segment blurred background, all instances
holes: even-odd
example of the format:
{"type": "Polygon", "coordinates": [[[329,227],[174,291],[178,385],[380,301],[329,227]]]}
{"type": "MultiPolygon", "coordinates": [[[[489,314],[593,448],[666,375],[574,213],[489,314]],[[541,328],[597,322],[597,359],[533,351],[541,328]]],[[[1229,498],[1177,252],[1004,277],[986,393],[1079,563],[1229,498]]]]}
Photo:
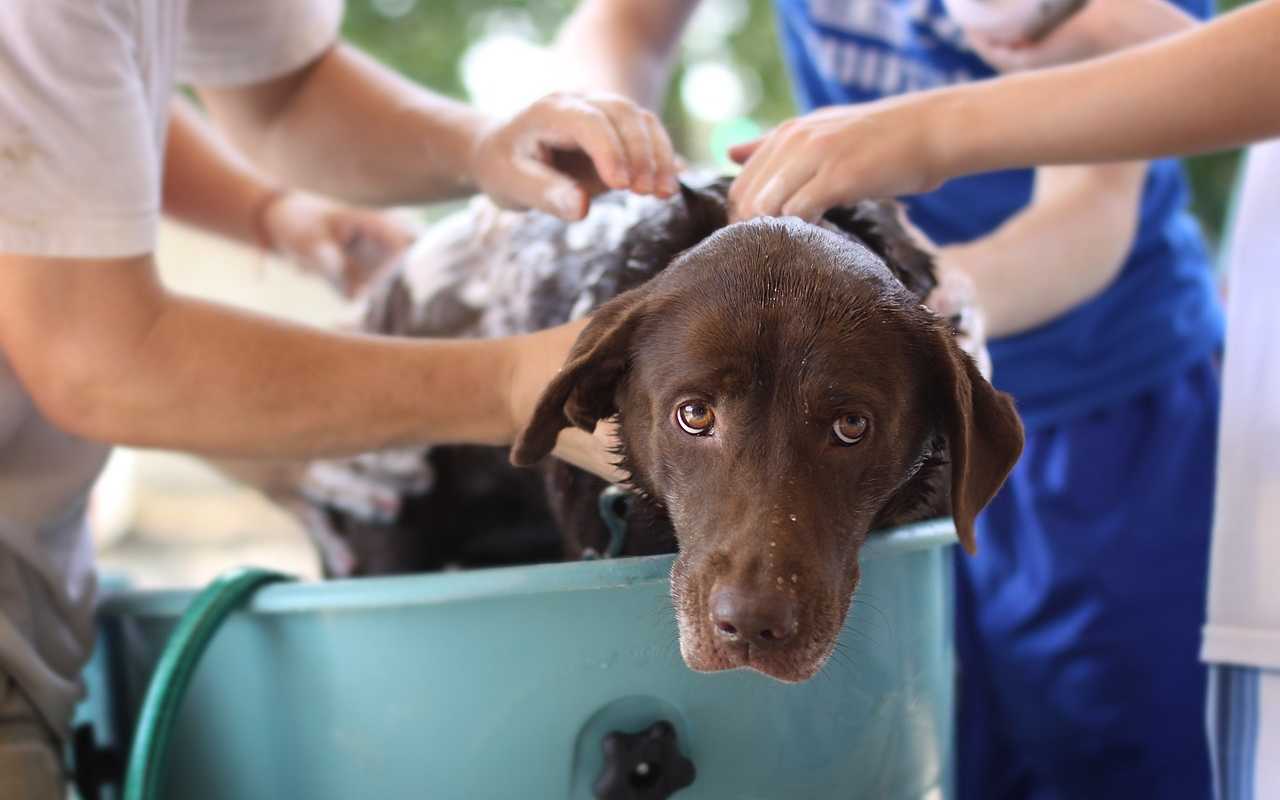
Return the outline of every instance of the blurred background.
{"type": "MultiPolygon", "coordinates": [[[[250,490],[233,485],[196,460],[179,455],[118,450],[95,495],[91,517],[105,570],[128,572],[137,586],[188,585],[206,582],[225,567],[255,562],[311,577],[318,573],[313,551],[291,519],[250,490]]],[[[559,85],[549,43],[574,4],[573,0],[347,0],[346,38],[431,89],[471,101],[496,114],[512,112],[559,85]]],[[[795,113],[775,33],[772,0],[703,0],[685,35],[663,114],[678,149],[694,164],[728,168],[724,153],[729,144],[750,138],[795,113]]],[[[324,286],[250,250],[215,240],[175,225],[163,227],[158,256],[166,282],[173,288],[308,323],[326,325],[345,320],[352,310],[324,286]]],[[[1229,205],[1238,153],[1223,153],[1187,161],[1195,193],[1194,208],[1212,245],[1218,245],[1229,205]]],[[[1220,11],[1239,5],[1240,0],[1219,3],[1220,11]]]]}

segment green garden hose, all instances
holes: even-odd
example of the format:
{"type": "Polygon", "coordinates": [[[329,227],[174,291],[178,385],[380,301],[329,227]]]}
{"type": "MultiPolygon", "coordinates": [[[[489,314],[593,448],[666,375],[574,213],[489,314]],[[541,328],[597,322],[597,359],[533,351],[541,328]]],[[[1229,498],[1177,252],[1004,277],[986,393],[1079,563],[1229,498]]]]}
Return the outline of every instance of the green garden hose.
{"type": "Polygon", "coordinates": [[[205,649],[228,616],[261,587],[266,584],[293,579],[286,575],[258,568],[244,568],[231,571],[217,578],[193,600],[169,639],[153,673],[137,722],[126,770],[123,800],[157,800],[167,759],[167,751],[186,690],[205,649]]]}

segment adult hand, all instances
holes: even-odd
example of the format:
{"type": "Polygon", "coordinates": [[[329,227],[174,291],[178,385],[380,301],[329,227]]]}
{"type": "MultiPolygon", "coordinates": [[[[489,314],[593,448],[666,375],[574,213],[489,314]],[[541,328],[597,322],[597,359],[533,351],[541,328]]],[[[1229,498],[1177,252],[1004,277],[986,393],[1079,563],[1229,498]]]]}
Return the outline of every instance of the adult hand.
{"type": "Polygon", "coordinates": [[[417,238],[412,228],[388,212],[343,206],[321,197],[301,192],[290,191],[278,196],[264,209],[262,217],[263,233],[271,247],[306,271],[322,277],[348,298],[357,296],[393,263],[396,256],[417,238]]]}
{"type": "MultiPolygon", "coordinates": [[[[553,328],[504,340],[504,356],[507,360],[502,372],[507,378],[510,437],[512,443],[530,421],[543,391],[563,366],[577,337],[590,321],[589,317],[553,328]]],[[[557,457],[615,483],[621,483],[627,476],[615,466],[617,445],[616,426],[611,420],[601,420],[592,434],[571,426],[560,431],[553,454],[557,457]]]]}
{"type": "Polygon", "coordinates": [[[616,94],[554,93],[539,100],[509,120],[493,126],[479,136],[472,152],[471,174],[479,187],[502,206],[515,209],[536,208],[570,221],[584,218],[591,197],[608,189],[629,189],[637,193],[668,197],[677,192],[675,159],[670,139],[655,114],[616,94]]]}
{"type": "Polygon", "coordinates": [[[729,149],[730,157],[745,167],[732,184],[729,196],[731,218],[737,221],[754,217],[789,215],[815,221],[831,207],[866,198],[891,197],[928,191],[941,183],[941,173],[936,167],[941,156],[936,124],[932,120],[931,96],[926,94],[856,105],[827,108],[788,121],[759,139],[729,149]]]}

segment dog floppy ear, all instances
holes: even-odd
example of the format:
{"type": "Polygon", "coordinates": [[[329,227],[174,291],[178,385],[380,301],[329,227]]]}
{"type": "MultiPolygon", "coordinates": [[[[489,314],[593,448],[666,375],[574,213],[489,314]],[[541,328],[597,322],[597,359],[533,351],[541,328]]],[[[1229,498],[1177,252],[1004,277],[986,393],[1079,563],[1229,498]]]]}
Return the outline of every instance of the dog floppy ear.
{"type": "Polygon", "coordinates": [[[577,338],[564,366],[543,392],[528,424],[519,435],[511,451],[511,462],[518,467],[534,464],[552,451],[561,430],[572,425],[591,433],[599,421],[616,414],[615,391],[629,366],[631,338],[638,324],[646,315],[648,292],[644,286],[621,294],[595,312],[591,321],[577,338]]]}
{"type": "MultiPolygon", "coordinates": [[[[519,467],[533,464],[553,451],[560,429],[573,425],[591,433],[597,422],[616,414],[615,391],[629,367],[629,350],[633,331],[654,305],[649,282],[621,294],[595,311],[590,323],[579,336],[563,369],[544,391],[526,428],[521,433],[511,451],[511,462],[519,467]]],[[[680,205],[673,206],[674,214],[652,223],[642,223],[632,232],[625,261],[658,266],[651,275],[668,266],[679,253],[694,246],[727,223],[727,179],[699,188],[680,182],[680,205]]]]}
{"type": "Polygon", "coordinates": [[[1022,424],[1009,395],[998,391],[982,376],[972,359],[959,348],[950,332],[939,321],[932,332],[944,340],[935,381],[938,393],[935,397],[935,408],[941,419],[946,438],[951,472],[951,506],[958,537],[966,552],[973,554],[976,550],[974,519],[997,493],[1021,454],[1024,437],[1022,424]]]}

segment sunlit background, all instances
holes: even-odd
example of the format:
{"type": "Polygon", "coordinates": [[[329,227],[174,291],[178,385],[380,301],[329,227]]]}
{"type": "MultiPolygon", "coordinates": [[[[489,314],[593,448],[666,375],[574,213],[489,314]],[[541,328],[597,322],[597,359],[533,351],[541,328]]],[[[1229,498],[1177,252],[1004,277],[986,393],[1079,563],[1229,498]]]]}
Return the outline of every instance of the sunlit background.
{"type": "MultiPolygon", "coordinates": [[[[535,0],[529,3],[396,0],[358,0],[349,3],[345,31],[351,40],[408,75],[437,90],[468,99],[489,111],[509,114],[550,90],[566,85],[549,46],[559,26],[575,5],[568,0],[535,0]]],[[[771,4],[757,0],[706,0],[700,4],[685,33],[663,116],[682,152],[694,162],[727,165],[723,155],[728,143],[749,138],[766,126],[787,117],[793,108],[774,31],[771,4]]]]}
{"type": "MultiPolygon", "coordinates": [[[[92,517],[105,569],[129,572],[135,583],[146,586],[202,583],[233,563],[259,563],[310,576],[317,572],[312,550],[291,520],[254,493],[231,485],[194,459],[176,455],[122,450],[117,453],[95,498],[92,517]]],[[[535,0],[523,3],[494,0],[348,0],[345,34],[354,43],[423,84],[500,114],[511,112],[564,83],[549,45],[574,3],[569,0],[535,0]]],[[[767,0],[704,0],[688,26],[662,114],[677,146],[691,163],[729,169],[724,153],[729,144],[747,139],[795,113],[774,28],[772,3],[767,0]]],[[[248,250],[166,224],[160,240],[159,259],[166,283],[177,289],[314,324],[333,324],[349,312],[328,289],[248,250]]],[[[1196,211],[1212,241],[1220,235],[1234,179],[1235,153],[1195,159],[1189,165],[1196,191],[1196,211]]]]}

